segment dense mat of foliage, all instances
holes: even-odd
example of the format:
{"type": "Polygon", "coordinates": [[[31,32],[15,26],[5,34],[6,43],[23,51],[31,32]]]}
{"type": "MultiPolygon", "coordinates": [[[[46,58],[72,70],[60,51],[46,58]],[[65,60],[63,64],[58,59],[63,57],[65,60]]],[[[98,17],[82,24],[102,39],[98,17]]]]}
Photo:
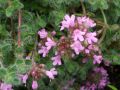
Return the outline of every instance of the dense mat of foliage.
{"type": "Polygon", "coordinates": [[[120,90],[120,82],[118,81],[113,83],[111,80],[114,80],[114,77],[119,77],[119,73],[112,77],[110,72],[114,70],[109,68],[116,65],[119,66],[120,64],[120,0],[0,0],[0,90],[24,90],[18,86],[22,86],[28,90],[89,90],[106,90],[106,88],[112,90],[120,90]],[[108,72],[105,70],[109,67],[108,72]],[[116,83],[119,83],[118,87],[116,83]]]}

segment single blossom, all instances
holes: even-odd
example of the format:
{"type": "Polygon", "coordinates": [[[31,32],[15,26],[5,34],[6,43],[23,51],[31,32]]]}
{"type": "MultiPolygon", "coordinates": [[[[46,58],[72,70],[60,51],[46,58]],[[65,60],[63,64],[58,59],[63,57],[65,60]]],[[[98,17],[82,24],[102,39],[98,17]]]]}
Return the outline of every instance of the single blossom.
{"type": "Polygon", "coordinates": [[[110,66],[110,63],[112,63],[108,60],[104,60],[104,65],[106,66],[110,66]]]}
{"type": "Polygon", "coordinates": [[[32,84],[32,89],[34,90],[38,88],[38,84],[37,81],[33,81],[32,84]]]}
{"type": "Polygon", "coordinates": [[[75,16],[73,15],[70,17],[69,15],[65,15],[64,19],[61,24],[62,24],[61,29],[59,30],[63,30],[65,28],[69,29],[69,28],[74,26],[75,24],[75,16]]]}
{"type": "Polygon", "coordinates": [[[100,64],[103,58],[102,59],[102,55],[95,55],[93,56],[94,60],[93,63],[96,64],[96,63],[100,64]]]}
{"type": "Polygon", "coordinates": [[[99,47],[95,45],[92,45],[92,44],[88,46],[88,49],[91,50],[98,51],[99,49],[99,47]]]}
{"type": "Polygon", "coordinates": [[[30,60],[31,59],[31,55],[30,57],[29,55],[25,57],[26,60],[30,60]]]}
{"type": "Polygon", "coordinates": [[[45,42],[45,44],[48,50],[49,50],[53,47],[56,46],[56,42],[54,42],[51,38],[47,38],[47,42],[45,42]]]}
{"type": "Polygon", "coordinates": [[[90,32],[86,34],[86,39],[90,45],[91,44],[94,42],[95,44],[98,40],[96,37],[96,32],[90,32]]]}
{"type": "Polygon", "coordinates": [[[28,75],[26,74],[22,76],[22,83],[26,84],[27,78],[28,80],[28,75]]]}
{"type": "Polygon", "coordinates": [[[41,39],[46,38],[48,34],[45,29],[40,29],[42,30],[38,31],[38,33],[41,39]]]}
{"type": "Polygon", "coordinates": [[[48,53],[50,51],[46,48],[48,47],[42,46],[41,49],[38,50],[39,55],[40,54],[42,54],[43,58],[44,56],[45,58],[48,53]]]}
{"type": "Polygon", "coordinates": [[[54,79],[54,76],[57,75],[57,72],[55,68],[53,68],[49,71],[46,71],[46,75],[51,79],[54,79]]]}
{"type": "Polygon", "coordinates": [[[82,61],[82,63],[86,63],[89,59],[87,58],[83,58],[82,61]]]}
{"type": "Polygon", "coordinates": [[[53,65],[61,65],[62,64],[61,61],[61,56],[60,55],[56,55],[56,56],[51,58],[52,61],[53,59],[53,65]]]}
{"type": "Polygon", "coordinates": [[[40,43],[38,43],[38,47],[41,47],[43,45],[40,43]]]}
{"type": "Polygon", "coordinates": [[[0,90],[13,90],[12,87],[12,85],[11,84],[1,83],[0,88],[0,90]]]}
{"type": "Polygon", "coordinates": [[[94,84],[93,83],[90,87],[90,90],[96,90],[97,86],[94,84]]]}
{"type": "Polygon", "coordinates": [[[104,88],[105,87],[107,83],[106,79],[102,79],[102,81],[101,79],[98,87],[100,88],[104,88]]]}
{"type": "Polygon", "coordinates": [[[73,36],[72,36],[74,40],[75,41],[79,40],[80,41],[84,41],[84,39],[83,35],[85,35],[85,32],[83,32],[78,29],[76,29],[75,31],[74,29],[73,36]]]}
{"type": "Polygon", "coordinates": [[[85,16],[83,17],[78,17],[77,20],[80,26],[81,25],[82,25],[87,28],[91,28],[97,25],[96,24],[92,19],[91,19],[85,16]]]}
{"type": "Polygon", "coordinates": [[[75,41],[71,46],[71,47],[75,52],[77,55],[82,51],[84,50],[84,48],[79,41],[75,41]]]}
{"type": "Polygon", "coordinates": [[[57,35],[56,34],[56,31],[52,31],[51,34],[53,36],[57,35]]]}
{"type": "Polygon", "coordinates": [[[83,86],[79,88],[81,89],[79,90],[85,90],[85,86],[83,86]]]}

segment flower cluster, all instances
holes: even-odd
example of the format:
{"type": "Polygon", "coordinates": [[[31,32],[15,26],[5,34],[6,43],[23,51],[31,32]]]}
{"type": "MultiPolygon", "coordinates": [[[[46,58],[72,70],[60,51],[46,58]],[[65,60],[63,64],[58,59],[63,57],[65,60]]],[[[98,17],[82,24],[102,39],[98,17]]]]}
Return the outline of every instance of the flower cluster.
{"type": "MultiPolygon", "coordinates": [[[[39,46],[39,48],[38,53],[43,55],[42,56],[42,57],[46,57],[49,52],[53,47],[57,46],[57,44],[54,39],[53,36],[57,33],[55,31],[51,32],[51,33],[49,36],[45,29],[41,29],[38,33],[40,37],[41,41],[38,46],[39,46]]],[[[61,57],[58,52],[55,52],[55,56],[50,59],[53,61],[53,65],[61,65],[61,57]]]]}
{"type": "Polygon", "coordinates": [[[81,87],[80,90],[93,90],[100,89],[104,89],[105,86],[109,83],[108,79],[108,75],[106,70],[102,67],[98,67],[94,68],[92,73],[91,73],[87,79],[87,80],[86,84],[81,87]]]}
{"type": "Polygon", "coordinates": [[[37,64],[39,65],[34,65],[30,71],[30,73],[29,74],[21,75],[20,74],[20,78],[22,82],[22,83],[26,85],[27,80],[29,76],[29,75],[33,77],[32,85],[32,89],[35,90],[39,87],[38,86],[37,80],[46,75],[47,76],[51,79],[55,79],[54,78],[57,74],[57,72],[55,68],[51,68],[50,70],[46,70],[45,67],[45,65],[43,64],[37,64]]]}
{"type": "Polygon", "coordinates": [[[55,40],[53,36],[53,31],[50,35],[45,29],[41,29],[38,33],[40,37],[41,41],[39,45],[39,49],[38,52],[40,55],[41,53],[43,57],[46,57],[50,50],[50,48],[51,50],[54,46],[56,50],[55,52],[55,56],[50,59],[53,61],[53,66],[57,65],[61,65],[62,64],[61,59],[62,55],[66,54],[73,57],[77,55],[82,54],[86,57],[88,58],[92,58],[94,64],[100,64],[102,60],[103,59],[98,46],[97,44],[98,40],[97,37],[97,33],[95,31],[93,32],[90,31],[90,29],[96,26],[96,23],[91,19],[85,16],[83,17],[77,17],[73,15],[72,16],[66,15],[65,16],[62,22],[61,23],[61,31],[66,30],[67,30],[68,33],[66,37],[64,34],[61,38],[56,41],[55,40]]]}
{"type": "Polygon", "coordinates": [[[43,57],[47,57],[46,56],[49,52],[49,51],[52,47],[56,46],[55,40],[54,42],[49,36],[48,38],[48,34],[45,29],[43,29],[38,32],[38,33],[40,37],[40,39],[42,39],[41,45],[39,45],[39,49],[40,48],[38,52],[40,55],[41,53],[43,57]]]}
{"type": "MultiPolygon", "coordinates": [[[[58,65],[62,65],[62,57],[66,55],[71,58],[75,58],[75,56],[82,54],[84,62],[85,62],[89,59],[93,59],[93,64],[100,64],[103,58],[101,54],[101,52],[98,46],[98,42],[97,33],[94,31],[89,31],[94,27],[96,26],[96,23],[91,19],[85,16],[83,17],[77,17],[73,15],[72,16],[66,15],[65,16],[62,22],[61,23],[61,27],[60,31],[63,32],[67,32],[67,34],[64,34],[58,38],[56,33],[55,31],[51,32],[47,32],[47,30],[46,29],[42,29],[38,31],[38,36],[39,34],[40,41],[38,45],[38,53],[43,57],[47,57],[51,49],[54,49],[54,56],[51,57],[51,59],[53,63],[53,68],[50,70],[49,71],[45,70],[44,69],[44,74],[48,76],[50,79],[54,79],[55,75],[57,75],[57,72],[54,66],[58,65]]],[[[34,77],[40,78],[40,75],[38,73],[38,66],[36,70],[35,69],[33,70],[35,75],[32,76],[34,77]]],[[[34,85],[37,86],[39,85],[34,85]]],[[[103,76],[103,73],[102,74],[103,76]]],[[[102,81],[101,82],[102,84],[102,81]]]]}
{"type": "Polygon", "coordinates": [[[68,15],[67,14],[64,18],[64,20],[62,22],[61,30],[63,30],[67,29],[67,30],[69,33],[68,37],[70,38],[70,46],[72,50],[73,50],[76,55],[83,54],[86,56],[91,57],[94,59],[93,62],[95,64],[100,64],[102,60],[102,55],[98,52],[100,52],[99,48],[97,44],[98,40],[96,36],[97,36],[97,33],[95,32],[90,32],[89,30],[97,25],[96,24],[94,21],[87,17],[86,16],[82,17],[75,17],[73,14],[71,17],[68,15]]]}

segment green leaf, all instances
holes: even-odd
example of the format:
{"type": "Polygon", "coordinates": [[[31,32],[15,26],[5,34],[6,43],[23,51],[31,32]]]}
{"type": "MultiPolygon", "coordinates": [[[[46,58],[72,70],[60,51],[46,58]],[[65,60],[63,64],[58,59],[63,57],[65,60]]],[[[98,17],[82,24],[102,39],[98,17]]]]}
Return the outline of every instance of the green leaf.
{"type": "Polygon", "coordinates": [[[6,16],[8,17],[12,16],[12,15],[14,11],[13,7],[9,6],[6,10],[6,16]]]}
{"type": "Polygon", "coordinates": [[[92,5],[90,6],[94,9],[93,10],[101,9],[99,8],[104,9],[108,9],[108,5],[107,0],[88,0],[88,2],[92,5]]]}
{"type": "Polygon", "coordinates": [[[4,4],[7,3],[7,0],[0,0],[0,4],[4,4]]]}
{"type": "Polygon", "coordinates": [[[79,68],[79,66],[76,62],[72,61],[68,60],[70,61],[65,62],[65,66],[66,68],[69,73],[74,73],[72,74],[76,73],[76,72],[79,68]]]}
{"type": "Polygon", "coordinates": [[[15,63],[14,65],[12,65],[9,67],[7,69],[8,72],[16,72],[17,70],[15,63]]]}
{"type": "Polygon", "coordinates": [[[37,25],[38,23],[39,27],[44,28],[46,25],[47,24],[43,18],[41,18],[38,14],[37,16],[37,25]]]}
{"type": "Polygon", "coordinates": [[[65,74],[65,72],[64,68],[65,70],[64,66],[59,66],[61,67],[57,68],[58,74],[61,78],[63,76],[64,78],[65,74]]]}
{"type": "Polygon", "coordinates": [[[111,28],[110,26],[111,30],[115,31],[113,30],[118,30],[120,27],[118,24],[113,24],[112,26],[111,24],[111,28]]]}
{"type": "Polygon", "coordinates": [[[12,4],[15,10],[17,10],[23,8],[25,6],[18,0],[14,0],[12,4]]]}
{"type": "Polygon", "coordinates": [[[22,74],[26,73],[27,69],[28,69],[27,66],[27,64],[26,66],[24,60],[17,60],[17,62],[15,63],[17,70],[18,73],[22,73],[22,74]]]}
{"type": "Polygon", "coordinates": [[[0,68],[0,79],[3,79],[4,77],[5,74],[6,76],[6,69],[4,68],[0,68]]]}
{"type": "Polygon", "coordinates": [[[5,30],[5,25],[0,24],[0,39],[5,39],[3,38],[7,37],[8,33],[6,29],[5,30]]]}
{"type": "Polygon", "coordinates": [[[11,2],[11,6],[10,4],[6,9],[6,15],[7,17],[11,17],[14,13],[16,11],[24,7],[24,5],[23,4],[18,1],[20,0],[14,0],[11,2]]]}
{"type": "Polygon", "coordinates": [[[15,72],[10,72],[6,74],[5,77],[4,82],[10,84],[15,85],[19,85],[21,83],[18,77],[17,77],[15,72]]]}
{"type": "Polygon", "coordinates": [[[120,0],[114,0],[112,1],[116,6],[120,7],[120,0]]]}
{"type": "Polygon", "coordinates": [[[109,88],[113,90],[118,90],[115,86],[111,85],[108,85],[109,88]]]}

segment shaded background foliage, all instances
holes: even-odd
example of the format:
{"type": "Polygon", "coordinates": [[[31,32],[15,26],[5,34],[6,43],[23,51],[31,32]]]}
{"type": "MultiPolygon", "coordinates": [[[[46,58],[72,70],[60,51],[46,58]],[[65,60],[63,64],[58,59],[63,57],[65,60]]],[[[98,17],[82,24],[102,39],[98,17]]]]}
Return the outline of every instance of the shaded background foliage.
{"type": "MultiPolygon", "coordinates": [[[[50,31],[56,30],[60,37],[61,33],[62,34],[59,29],[60,29],[60,23],[66,13],[69,14],[74,14],[78,16],[81,16],[86,15],[94,19],[97,24],[97,27],[93,29],[96,30],[98,34],[98,38],[100,39],[99,47],[100,46],[103,53],[104,59],[105,62],[106,60],[111,62],[111,66],[107,67],[110,75],[111,84],[115,85],[119,90],[119,85],[118,81],[114,80],[114,76],[119,77],[119,74],[112,74],[115,72],[114,70],[118,69],[120,62],[120,0],[66,0],[36,0],[32,1],[28,0],[0,0],[0,63],[1,67],[0,68],[0,79],[7,83],[11,83],[14,85],[20,85],[20,82],[16,73],[24,74],[27,70],[28,71],[31,66],[31,61],[29,60],[24,60],[27,55],[31,55],[35,48],[36,47],[37,35],[38,30],[42,28],[45,28],[50,31]],[[21,30],[21,45],[19,48],[17,44],[18,36],[18,15],[19,11],[21,11],[22,17],[22,24],[20,28],[21,30]]],[[[80,55],[76,61],[67,60],[67,56],[62,58],[67,61],[63,63],[65,64],[63,66],[58,67],[59,76],[54,80],[50,83],[46,78],[43,78],[43,80],[39,80],[40,84],[40,90],[54,90],[58,89],[57,90],[62,90],[59,88],[64,87],[64,85],[68,82],[66,81],[75,79],[74,87],[70,87],[69,90],[77,90],[79,86],[79,83],[82,83],[82,80],[86,80],[85,79],[88,74],[88,72],[93,66],[91,62],[85,63],[87,64],[82,64],[79,59],[82,57],[80,55]],[[59,82],[59,87],[55,84],[58,84],[59,82]]],[[[49,70],[52,66],[51,61],[45,61],[49,59],[49,57],[48,57],[43,60],[40,57],[36,51],[35,55],[35,59],[37,61],[35,62],[47,64],[46,65],[49,70]]],[[[30,89],[30,88],[29,84],[31,80],[28,81],[28,87],[26,88],[30,89]]]]}

